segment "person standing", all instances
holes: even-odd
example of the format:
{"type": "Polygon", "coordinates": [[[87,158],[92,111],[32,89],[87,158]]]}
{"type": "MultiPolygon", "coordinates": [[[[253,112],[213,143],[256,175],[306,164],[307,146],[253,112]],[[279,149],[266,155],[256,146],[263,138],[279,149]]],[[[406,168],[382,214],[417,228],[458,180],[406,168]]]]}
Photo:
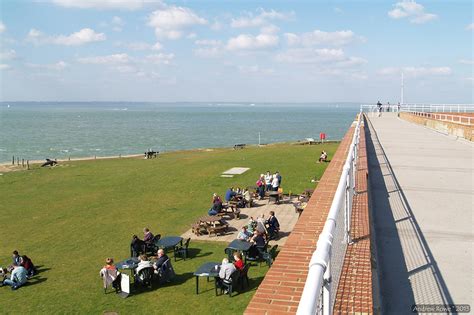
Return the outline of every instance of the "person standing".
{"type": "Polygon", "coordinates": [[[270,172],[271,171],[267,171],[266,176],[265,174],[265,179],[266,191],[271,191],[272,189],[272,182],[273,178],[270,172]]]}
{"type": "Polygon", "coordinates": [[[259,198],[260,200],[264,199],[265,193],[265,178],[264,174],[261,174],[259,179],[258,179],[256,183],[258,191],[259,198]]]}
{"type": "Polygon", "coordinates": [[[272,191],[278,191],[279,185],[279,181],[277,175],[278,174],[274,174],[272,178],[272,191]]]}

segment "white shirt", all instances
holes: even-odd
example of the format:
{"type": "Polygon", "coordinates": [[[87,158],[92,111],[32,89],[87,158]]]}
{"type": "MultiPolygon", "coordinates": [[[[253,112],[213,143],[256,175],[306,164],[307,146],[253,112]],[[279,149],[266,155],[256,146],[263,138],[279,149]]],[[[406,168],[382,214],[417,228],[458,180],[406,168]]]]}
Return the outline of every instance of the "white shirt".
{"type": "Polygon", "coordinates": [[[272,187],[277,188],[275,187],[279,187],[279,181],[277,177],[275,176],[272,181],[272,187]]]}
{"type": "Polygon", "coordinates": [[[266,185],[270,185],[272,182],[272,177],[274,176],[270,175],[265,175],[265,181],[266,185]]]}

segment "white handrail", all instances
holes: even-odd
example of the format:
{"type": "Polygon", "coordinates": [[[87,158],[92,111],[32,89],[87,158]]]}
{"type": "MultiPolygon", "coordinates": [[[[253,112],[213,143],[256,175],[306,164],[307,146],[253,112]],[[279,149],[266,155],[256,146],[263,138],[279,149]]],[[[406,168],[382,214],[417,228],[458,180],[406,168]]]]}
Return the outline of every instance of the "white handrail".
{"type": "MultiPolygon", "coordinates": [[[[357,157],[357,151],[359,140],[362,115],[362,108],[357,121],[351,144],[349,150],[335,194],[334,198],[329,211],[327,219],[318,240],[316,249],[313,253],[310,261],[308,274],[297,312],[298,315],[311,315],[315,314],[320,303],[321,292],[323,289],[323,314],[332,314],[331,295],[330,297],[331,277],[330,264],[331,258],[333,237],[337,224],[344,224],[344,222],[337,222],[338,213],[344,206],[346,219],[344,220],[350,224],[350,209],[347,209],[352,206],[352,200],[355,189],[355,174],[354,170],[357,157]],[[350,200],[346,200],[348,195],[350,200]]],[[[345,226],[345,238],[346,242],[350,243],[350,226],[345,226]]]]}

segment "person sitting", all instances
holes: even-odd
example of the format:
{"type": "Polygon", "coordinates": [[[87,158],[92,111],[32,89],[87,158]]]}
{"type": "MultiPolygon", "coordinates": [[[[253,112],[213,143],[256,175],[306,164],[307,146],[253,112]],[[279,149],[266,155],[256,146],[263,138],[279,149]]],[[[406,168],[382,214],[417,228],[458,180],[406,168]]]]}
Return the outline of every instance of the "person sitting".
{"type": "Polygon", "coordinates": [[[267,233],[266,226],[265,228],[265,223],[264,214],[262,214],[261,217],[258,217],[257,220],[256,230],[263,234],[267,233]]]}
{"type": "Polygon", "coordinates": [[[249,241],[249,240],[252,235],[252,234],[247,231],[247,226],[243,225],[245,226],[242,226],[241,231],[239,233],[237,238],[244,241],[249,241]]]}
{"type": "Polygon", "coordinates": [[[144,279],[143,274],[140,274],[140,271],[146,268],[148,268],[153,267],[152,263],[149,261],[147,255],[143,254],[144,255],[140,255],[139,262],[135,271],[136,277],[136,279],[140,282],[142,282],[144,279]]]}
{"type": "Polygon", "coordinates": [[[324,151],[322,151],[320,157],[318,161],[318,163],[325,162],[327,162],[327,156],[328,156],[326,152],[324,151]]]}
{"type": "Polygon", "coordinates": [[[257,225],[257,221],[254,220],[253,216],[251,216],[247,225],[247,231],[252,235],[253,235],[255,228],[256,230],[257,225]]]}
{"type": "Polygon", "coordinates": [[[274,211],[270,211],[270,216],[266,223],[268,224],[268,232],[271,238],[277,237],[280,229],[279,221],[278,220],[275,216],[275,215],[274,211]]]}
{"type": "Polygon", "coordinates": [[[144,241],[140,239],[139,239],[137,235],[133,235],[132,237],[131,246],[131,256],[134,257],[138,257],[139,255],[144,253],[146,249],[145,246],[146,246],[144,241]]]}
{"type": "Polygon", "coordinates": [[[159,249],[157,252],[158,259],[157,260],[153,265],[154,269],[155,269],[155,273],[158,273],[158,271],[162,266],[169,258],[166,254],[163,249],[159,249]]]}
{"type": "Polygon", "coordinates": [[[226,192],[225,196],[225,200],[228,202],[232,200],[236,195],[236,193],[233,189],[233,187],[230,187],[226,192]]]}
{"type": "Polygon", "coordinates": [[[208,213],[211,217],[212,216],[216,215],[222,211],[222,202],[220,199],[220,198],[215,200],[211,208],[209,209],[208,213]]]}
{"type": "Polygon", "coordinates": [[[252,207],[252,197],[249,190],[247,189],[246,188],[243,192],[243,197],[244,205],[249,208],[252,207]]]}
{"type": "Polygon", "coordinates": [[[253,258],[255,258],[259,256],[261,256],[261,250],[265,247],[266,243],[266,241],[263,233],[259,232],[260,231],[255,231],[253,236],[250,240],[250,242],[254,244],[249,248],[249,256],[253,258]]]}
{"type": "MultiPolygon", "coordinates": [[[[217,278],[218,283],[217,281],[218,286],[222,287],[222,283],[231,283],[231,276],[234,271],[236,271],[236,267],[231,263],[229,262],[228,258],[224,258],[220,267],[219,276],[219,278],[217,278]]],[[[226,290],[224,294],[227,294],[226,290]]]]}
{"type": "Polygon", "coordinates": [[[240,271],[242,271],[244,267],[244,263],[242,259],[241,254],[239,252],[235,252],[233,256],[235,261],[234,264],[235,268],[240,271]]]}
{"type": "Polygon", "coordinates": [[[112,286],[116,291],[117,294],[120,291],[121,287],[120,283],[121,281],[121,276],[120,272],[118,272],[114,264],[114,262],[113,258],[106,258],[106,263],[102,269],[101,269],[99,274],[103,278],[104,284],[104,289],[106,289],[108,285],[112,284],[112,286]]]}
{"type": "Polygon", "coordinates": [[[28,278],[33,276],[37,273],[36,268],[31,260],[28,256],[24,255],[22,256],[21,257],[21,266],[23,266],[27,271],[27,276],[28,278]]]}
{"type": "Polygon", "coordinates": [[[10,272],[13,270],[13,267],[16,263],[16,265],[21,266],[22,264],[22,258],[17,250],[14,250],[12,254],[12,263],[11,265],[7,267],[7,271],[10,272]]]}
{"type": "Polygon", "coordinates": [[[11,286],[11,289],[14,290],[18,289],[20,286],[24,285],[27,281],[27,273],[26,269],[22,266],[21,266],[16,263],[15,262],[12,266],[11,274],[9,280],[8,278],[3,281],[2,285],[6,285],[11,286]]]}
{"type": "Polygon", "coordinates": [[[215,193],[214,192],[212,200],[212,204],[213,204],[217,201],[221,202],[222,204],[222,200],[220,196],[215,193]]]}
{"type": "Polygon", "coordinates": [[[151,231],[147,228],[144,228],[143,233],[144,231],[144,236],[143,241],[144,241],[146,245],[148,245],[152,244],[154,237],[154,236],[151,231]]]}

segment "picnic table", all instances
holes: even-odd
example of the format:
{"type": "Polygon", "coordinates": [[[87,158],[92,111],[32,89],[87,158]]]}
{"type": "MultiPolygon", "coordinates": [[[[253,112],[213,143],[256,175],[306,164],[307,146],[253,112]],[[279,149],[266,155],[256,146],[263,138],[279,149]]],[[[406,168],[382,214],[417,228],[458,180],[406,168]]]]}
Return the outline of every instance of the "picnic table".
{"type": "Polygon", "coordinates": [[[205,223],[213,226],[215,228],[218,223],[219,225],[222,218],[218,216],[204,216],[198,219],[200,223],[205,223]]]}
{"type": "Polygon", "coordinates": [[[181,243],[182,245],[182,237],[176,236],[167,236],[169,237],[165,237],[158,239],[160,240],[155,241],[154,245],[159,248],[161,248],[165,250],[165,251],[170,248],[172,248],[174,249],[177,245],[181,243]]]}
{"type": "Polygon", "coordinates": [[[273,199],[276,204],[277,202],[277,205],[280,201],[280,193],[277,191],[270,191],[267,193],[269,198],[268,201],[269,202],[273,199]]]}
{"type": "Polygon", "coordinates": [[[207,262],[199,267],[194,274],[196,278],[196,294],[198,294],[199,286],[199,277],[207,277],[208,282],[210,277],[218,277],[219,275],[219,269],[220,263],[212,262],[207,262]]]}
{"type": "MultiPolygon", "coordinates": [[[[247,259],[248,252],[253,245],[253,243],[246,241],[238,239],[236,239],[229,243],[229,244],[225,250],[225,252],[229,253],[229,251],[227,250],[243,252],[245,261],[246,263],[246,257],[247,259]]],[[[228,257],[231,258],[233,257],[228,257]]]]}

